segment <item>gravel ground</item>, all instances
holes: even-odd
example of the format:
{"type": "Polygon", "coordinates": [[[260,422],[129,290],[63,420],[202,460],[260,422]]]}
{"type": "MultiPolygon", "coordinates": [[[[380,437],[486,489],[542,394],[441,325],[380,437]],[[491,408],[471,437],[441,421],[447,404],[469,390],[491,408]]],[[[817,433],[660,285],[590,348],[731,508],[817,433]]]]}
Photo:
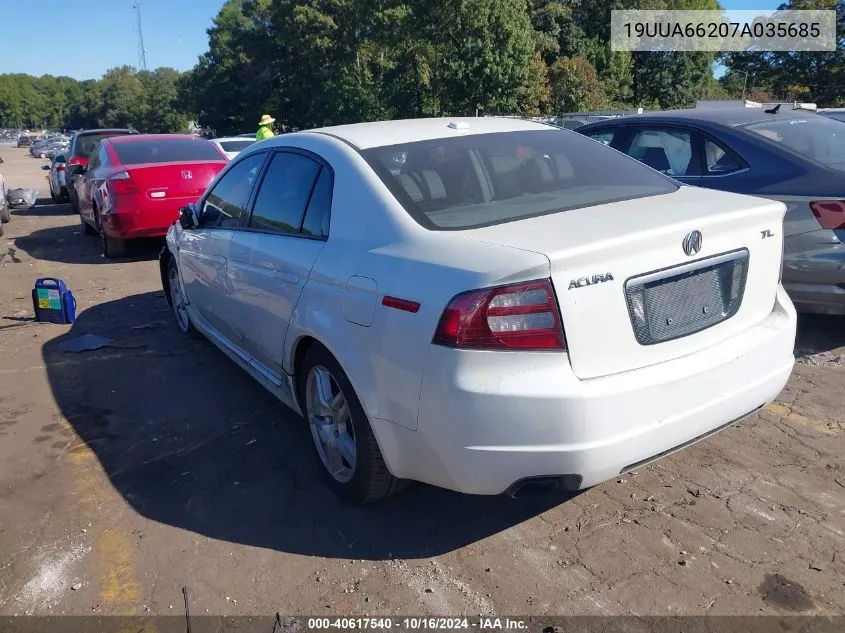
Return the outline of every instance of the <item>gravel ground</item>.
{"type": "MultiPolygon", "coordinates": [[[[156,258],[160,243],[141,244],[127,261],[108,262],[100,256],[98,239],[85,236],[71,208],[42,200],[34,209],[15,211],[0,245],[0,493],[0,614],[170,614],[182,612],[182,586],[190,588],[192,614],[532,614],[845,614],[845,319],[802,317],[797,348],[801,359],[779,400],[758,415],[680,453],[570,499],[542,497],[522,500],[468,497],[417,484],[378,506],[357,509],[344,506],[322,485],[307,430],[299,420],[205,341],[182,338],[172,325],[160,287],[156,258]],[[32,323],[30,292],[35,278],[49,275],[64,278],[77,296],[80,317],[73,327],[32,323]],[[114,345],[78,355],[59,351],[58,342],[84,332],[110,337],[114,345]]],[[[22,150],[1,148],[7,184],[48,190],[39,164],[22,150]]]]}

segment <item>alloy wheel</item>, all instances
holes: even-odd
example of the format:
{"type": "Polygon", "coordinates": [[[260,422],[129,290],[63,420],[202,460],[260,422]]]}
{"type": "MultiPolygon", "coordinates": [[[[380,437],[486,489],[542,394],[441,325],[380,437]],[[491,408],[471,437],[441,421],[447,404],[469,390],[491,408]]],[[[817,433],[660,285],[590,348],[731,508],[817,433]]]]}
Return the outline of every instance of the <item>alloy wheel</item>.
{"type": "Polygon", "coordinates": [[[327,470],[335,480],[341,483],[348,483],[355,474],[357,459],[356,441],[348,404],[345,397],[336,380],[328,369],[320,365],[315,365],[309,372],[305,388],[307,418],[316,447],[321,460],[327,470]]]}

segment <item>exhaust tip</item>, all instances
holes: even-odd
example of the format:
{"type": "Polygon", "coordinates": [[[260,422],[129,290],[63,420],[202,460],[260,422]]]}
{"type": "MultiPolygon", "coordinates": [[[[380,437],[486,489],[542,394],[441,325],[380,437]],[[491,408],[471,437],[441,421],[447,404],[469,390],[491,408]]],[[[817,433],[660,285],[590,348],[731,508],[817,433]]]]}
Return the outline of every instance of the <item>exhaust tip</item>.
{"type": "Polygon", "coordinates": [[[575,492],[580,489],[583,477],[577,474],[569,474],[569,475],[529,477],[518,481],[511,485],[505,493],[505,495],[515,499],[537,496],[549,495],[561,492],[575,492]]]}

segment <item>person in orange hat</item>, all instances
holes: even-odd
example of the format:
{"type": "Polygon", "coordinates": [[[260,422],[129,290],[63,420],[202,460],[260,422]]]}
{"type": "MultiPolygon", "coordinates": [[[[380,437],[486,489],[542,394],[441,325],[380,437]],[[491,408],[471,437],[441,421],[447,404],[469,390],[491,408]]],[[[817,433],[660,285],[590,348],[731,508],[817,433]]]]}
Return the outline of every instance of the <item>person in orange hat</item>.
{"type": "Polygon", "coordinates": [[[260,141],[276,136],[271,125],[276,121],[268,114],[266,114],[261,117],[256,135],[256,141],[260,141]]]}

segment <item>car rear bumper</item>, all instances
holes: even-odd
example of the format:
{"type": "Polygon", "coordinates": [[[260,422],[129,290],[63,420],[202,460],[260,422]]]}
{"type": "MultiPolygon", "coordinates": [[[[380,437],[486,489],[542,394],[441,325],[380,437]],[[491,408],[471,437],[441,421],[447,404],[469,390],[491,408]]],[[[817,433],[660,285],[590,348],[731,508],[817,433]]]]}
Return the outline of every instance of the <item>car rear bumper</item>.
{"type": "Polygon", "coordinates": [[[119,205],[115,211],[101,214],[102,225],[105,233],[114,238],[129,239],[165,236],[169,227],[179,218],[178,205],[173,204],[167,206],[157,205],[153,208],[135,208],[123,205],[119,205]]]}
{"type": "Polygon", "coordinates": [[[787,381],[793,367],[796,314],[782,287],[772,312],[764,321],[735,337],[697,353],[649,367],[590,380],[575,379],[565,354],[467,351],[432,346],[422,386],[417,431],[382,420],[370,420],[392,474],[467,493],[500,494],[531,478],[556,477],[569,489],[584,489],[696,441],[774,400],[787,381]]]}

